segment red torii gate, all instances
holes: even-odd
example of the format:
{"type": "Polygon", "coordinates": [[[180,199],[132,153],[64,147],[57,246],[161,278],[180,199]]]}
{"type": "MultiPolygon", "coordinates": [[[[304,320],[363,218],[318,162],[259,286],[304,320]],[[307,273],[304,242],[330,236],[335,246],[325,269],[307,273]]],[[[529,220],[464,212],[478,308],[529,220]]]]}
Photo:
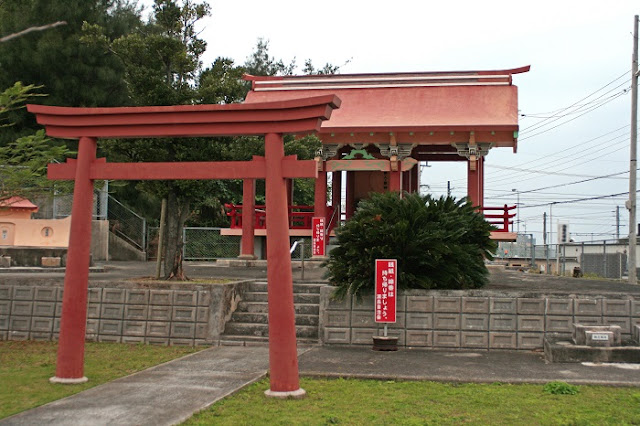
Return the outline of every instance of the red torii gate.
{"type": "Polygon", "coordinates": [[[57,138],[80,139],[77,160],[68,160],[65,164],[49,164],[48,177],[55,180],[75,180],[70,235],[64,290],[56,374],[50,381],[58,383],[81,383],[88,380],[84,375],[84,357],[93,193],[93,180],[249,179],[264,178],[266,182],[267,226],[268,242],[267,271],[268,289],[270,389],[265,394],[277,397],[302,396],[306,393],[299,385],[289,234],[286,185],[285,178],[317,178],[317,163],[313,160],[300,161],[294,156],[284,156],[283,134],[299,134],[319,131],[322,121],[330,118],[332,111],[340,106],[340,99],[332,94],[292,100],[246,104],[103,108],[76,108],[28,105],[28,111],[34,113],[39,124],[45,125],[47,134],[57,138]],[[237,162],[125,163],[107,163],[104,158],[96,158],[97,138],[108,138],[238,136],[239,135],[265,135],[265,156],[237,162]]]}

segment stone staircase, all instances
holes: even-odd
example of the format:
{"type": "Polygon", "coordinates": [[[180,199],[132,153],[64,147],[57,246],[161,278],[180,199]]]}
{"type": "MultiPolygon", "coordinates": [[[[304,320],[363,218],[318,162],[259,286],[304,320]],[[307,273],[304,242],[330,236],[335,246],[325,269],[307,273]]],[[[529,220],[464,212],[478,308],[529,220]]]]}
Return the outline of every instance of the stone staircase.
{"type": "MultiPolygon", "coordinates": [[[[230,320],[226,323],[224,332],[220,337],[220,345],[240,345],[268,343],[268,318],[267,281],[252,282],[244,293],[243,299],[238,305],[230,320]]],[[[320,289],[325,283],[294,283],[294,302],[296,322],[296,335],[299,343],[314,344],[319,340],[318,331],[320,289]]]]}

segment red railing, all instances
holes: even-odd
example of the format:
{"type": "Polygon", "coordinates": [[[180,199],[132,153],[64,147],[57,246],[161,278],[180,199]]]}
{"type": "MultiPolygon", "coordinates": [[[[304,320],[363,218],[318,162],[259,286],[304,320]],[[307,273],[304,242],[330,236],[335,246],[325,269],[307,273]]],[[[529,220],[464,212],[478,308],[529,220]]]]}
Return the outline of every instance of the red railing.
{"type": "MultiPolygon", "coordinates": [[[[312,229],[312,219],[314,216],[314,206],[302,205],[288,205],[289,229],[312,229]]],[[[231,219],[230,228],[235,229],[242,228],[242,205],[228,204],[224,204],[228,215],[231,219]]],[[[266,214],[265,205],[255,205],[255,214],[254,229],[266,229],[266,214]]],[[[331,221],[334,211],[332,207],[327,207],[327,215],[326,222],[329,226],[329,233],[335,226],[335,221],[331,221]]]]}
{"type": "Polygon", "coordinates": [[[482,207],[485,218],[490,224],[495,225],[498,229],[495,231],[500,232],[509,232],[510,225],[514,225],[512,219],[517,215],[514,213],[510,213],[510,211],[516,209],[516,206],[509,206],[505,205],[501,207],[482,207]],[[485,213],[488,211],[496,211],[502,213],[489,214],[485,213]]]}

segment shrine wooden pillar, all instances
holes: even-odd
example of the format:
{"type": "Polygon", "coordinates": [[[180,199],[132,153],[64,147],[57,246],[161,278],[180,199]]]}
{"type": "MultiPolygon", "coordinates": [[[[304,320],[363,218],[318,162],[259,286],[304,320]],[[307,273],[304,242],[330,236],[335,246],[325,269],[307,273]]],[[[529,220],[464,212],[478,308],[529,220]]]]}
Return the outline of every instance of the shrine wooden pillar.
{"type": "Polygon", "coordinates": [[[347,221],[353,216],[355,209],[355,199],[354,195],[355,189],[355,171],[346,171],[346,209],[345,216],[347,221]]]}
{"type": "Polygon", "coordinates": [[[392,171],[389,172],[389,190],[395,192],[402,192],[402,178],[401,163],[396,160],[396,165],[397,169],[394,171],[392,166],[392,171]]]}
{"type": "Polygon", "coordinates": [[[327,214],[327,173],[324,171],[319,171],[318,176],[315,181],[314,204],[314,216],[326,218],[327,214]]]}
{"type": "Polygon", "coordinates": [[[484,162],[482,157],[478,157],[477,159],[467,161],[467,196],[474,206],[483,207],[483,185],[484,187],[483,176],[484,162]]]}
{"type": "Polygon", "coordinates": [[[255,196],[256,184],[255,179],[243,179],[243,196],[242,219],[242,229],[241,252],[240,258],[252,260],[256,258],[255,253],[255,196]]]}
{"type": "Polygon", "coordinates": [[[265,136],[266,188],[267,261],[268,300],[270,389],[265,392],[266,396],[281,397],[302,397],[306,393],[299,385],[299,379],[293,293],[293,284],[290,253],[289,252],[289,228],[287,198],[287,184],[283,174],[282,164],[284,157],[283,139],[280,134],[270,133],[265,136]]]}
{"type": "Polygon", "coordinates": [[[50,378],[51,383],[82,383],[88,380],[84,375],[84,360],[87,306],[93,203],[93,182],[90,178],[91,167],[96,158],[96,138],[81,137],[79,143],[75,174],[75,180],[71,218],[70,231],[64,287],[57,361],[55,377],[50,378]]]}

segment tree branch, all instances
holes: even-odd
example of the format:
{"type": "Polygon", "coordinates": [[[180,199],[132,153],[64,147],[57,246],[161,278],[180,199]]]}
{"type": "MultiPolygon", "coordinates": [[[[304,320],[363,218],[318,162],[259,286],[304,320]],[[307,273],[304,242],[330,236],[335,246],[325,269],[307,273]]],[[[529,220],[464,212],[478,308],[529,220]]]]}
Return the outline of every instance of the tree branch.
{"type": "Polygon", "coordinates": [[[51,24],[46,25],[37,27],[30,27],[22,31],[8,35],[4,37],[0,38],[0,42],[5,42],[22,36],[35,31],[42,31],[59,26],[68,24],[66,21],[58,21],[51,24]]]}

